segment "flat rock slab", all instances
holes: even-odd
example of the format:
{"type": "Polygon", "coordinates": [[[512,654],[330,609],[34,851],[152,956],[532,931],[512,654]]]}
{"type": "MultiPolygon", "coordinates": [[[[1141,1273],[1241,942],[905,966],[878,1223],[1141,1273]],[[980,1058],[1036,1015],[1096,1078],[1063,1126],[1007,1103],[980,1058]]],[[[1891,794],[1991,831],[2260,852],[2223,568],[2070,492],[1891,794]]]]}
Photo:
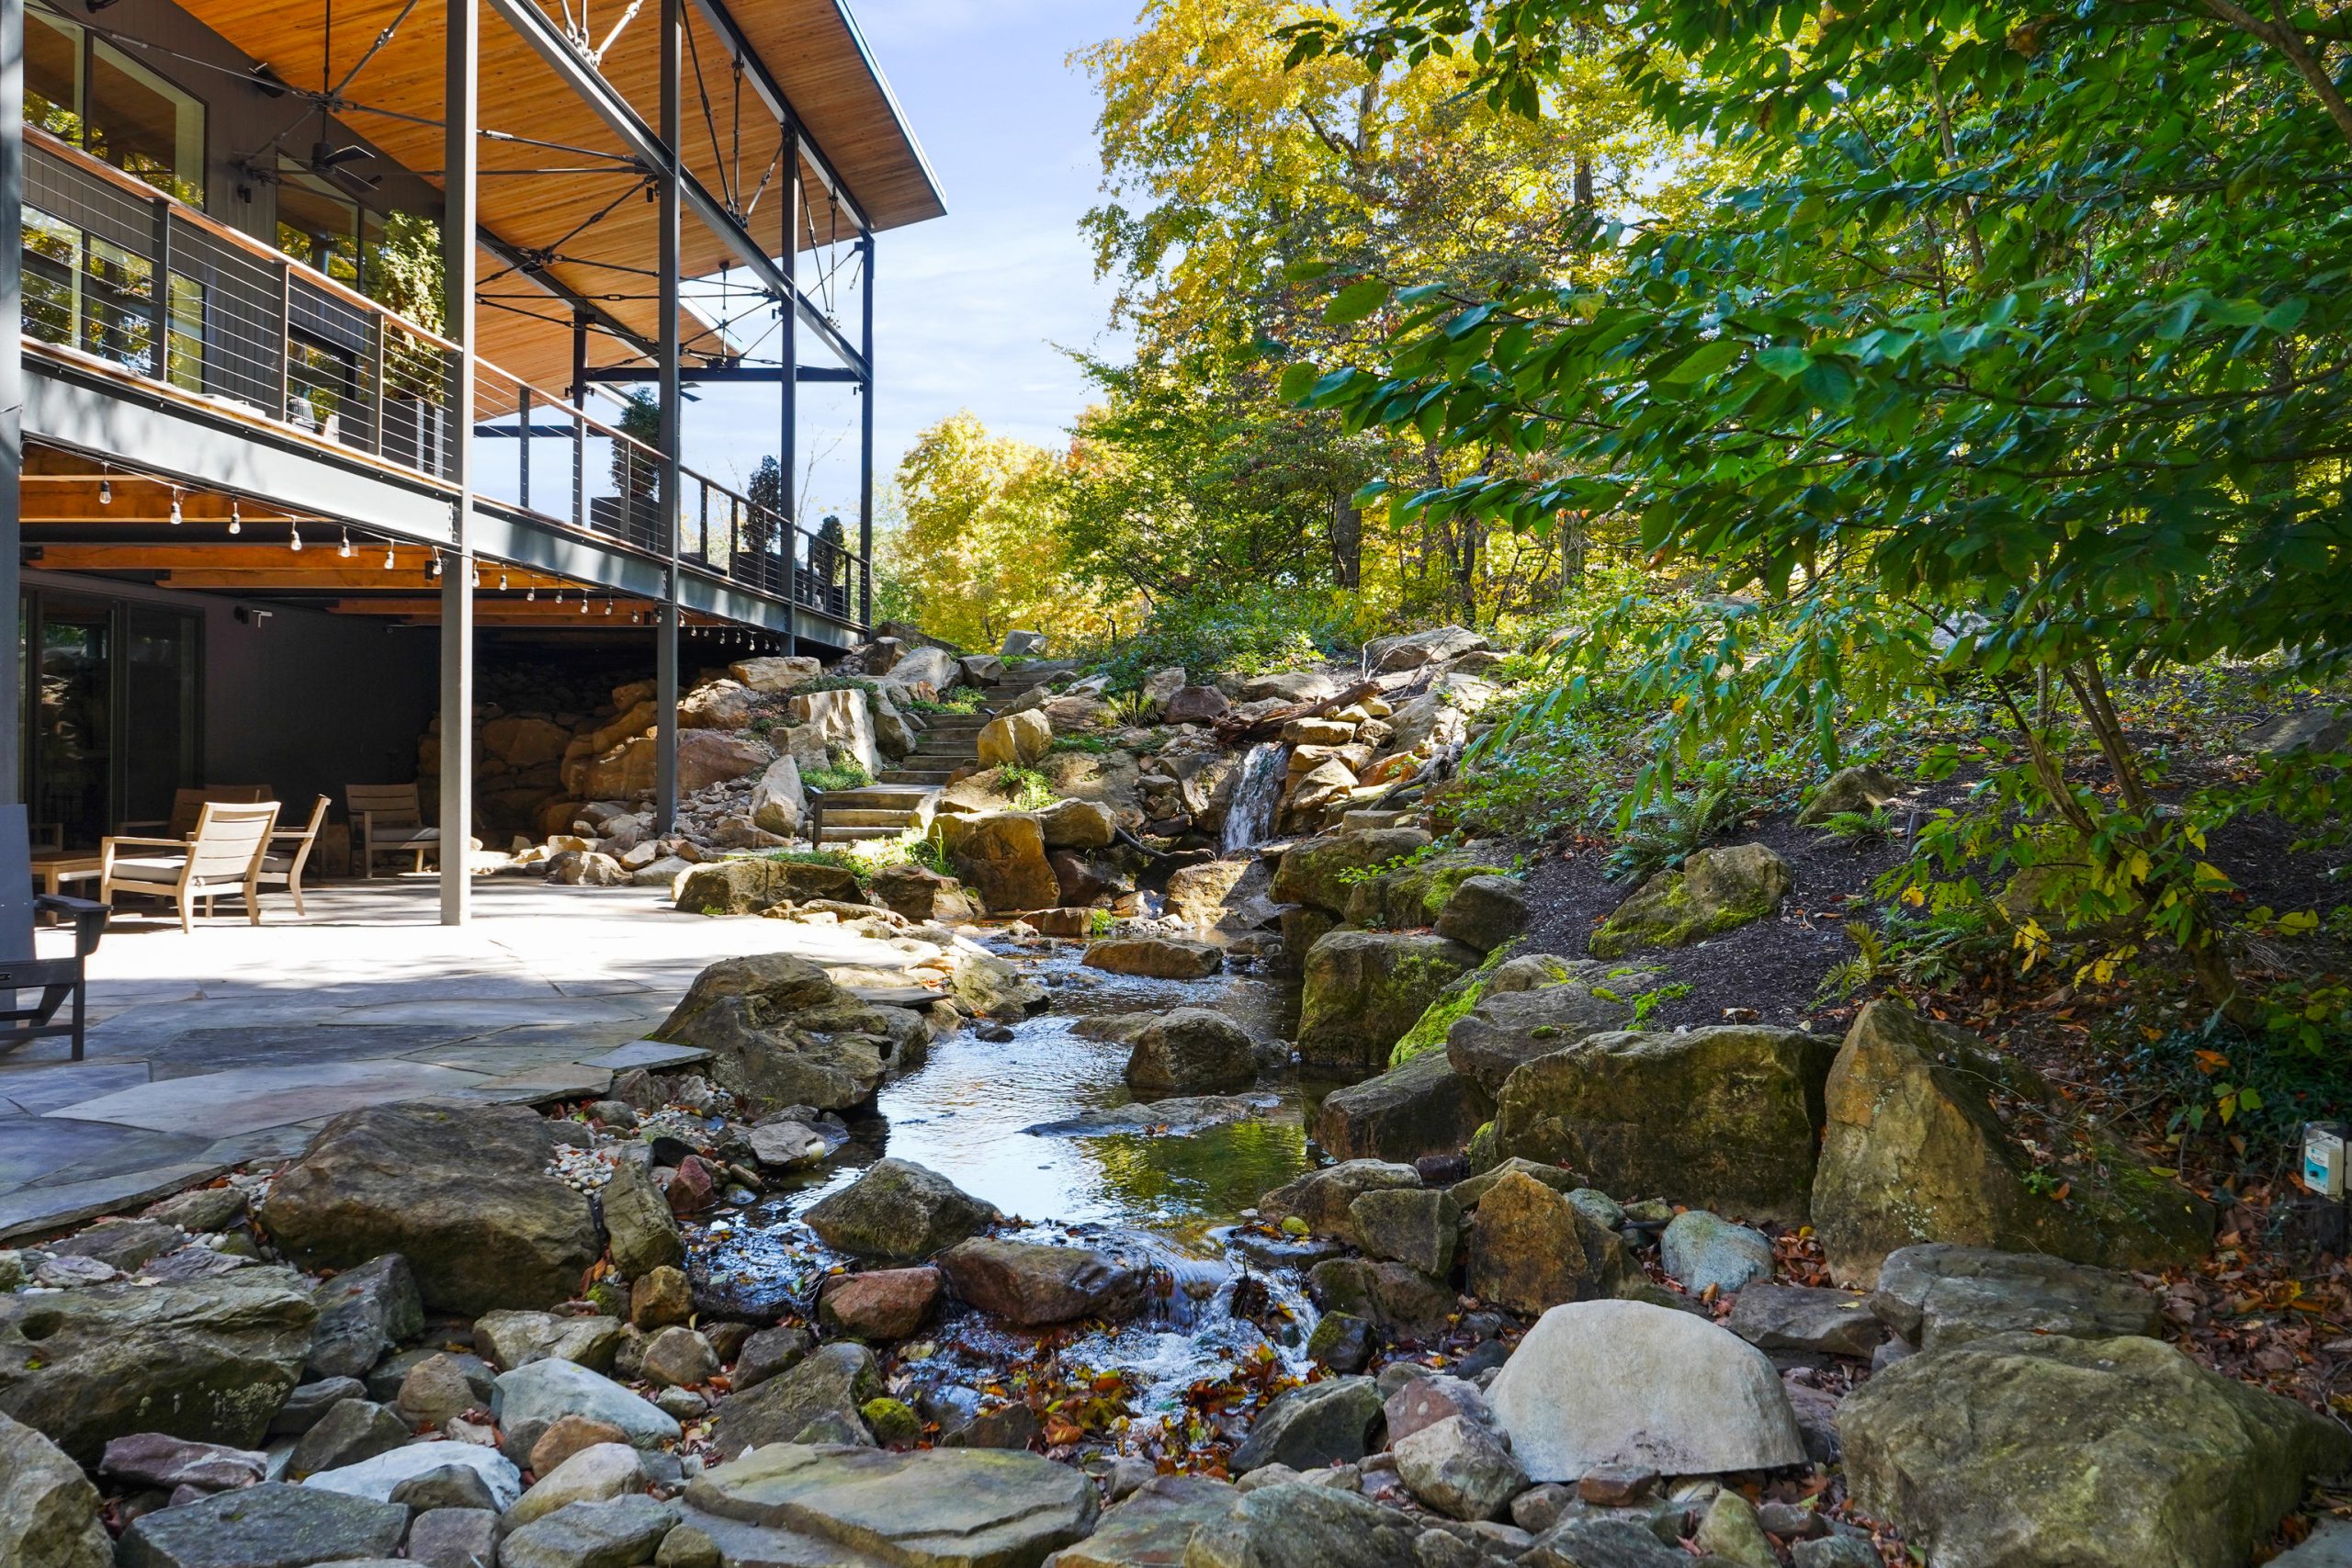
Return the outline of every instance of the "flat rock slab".
{"type": "Polygon", "coordinates": [[[481,1477],[501,1510],[513,1506],[524,1490],[517,1466],[492,1449],[460,1441],[412,1443],[352,1465],[318,1472],[307,1477],[304,1485],[382,1502],[390,1500],[392,1492],[402,1481],[446,1467],[468,1468],[481,1477]]]}
{"type": "Polygon", "coordinates": [[[189,1030],[145,1053],[158,1080],[250,1067],[282,1068],[401,1055],[485,1033],[485,1028],[393,1026],[332,1027],[332,1020],[318,1022],[189,1030]]]}
{"type": "Polygon", "coordinates": [[[1885,1258],[1871,1303],[1875,1314],[1921,1349],[1946,1348],[2002,1333],[2027,1332],[2089,1339],[2154,1333],[2160,1317],[2158,1299],[2126,1275],[2041,1255],[1930,1243],[1899,1249],[1885,1258]]]}
{"type": "Polygon", "coordinates": [[[974,1568],[978,1565],[1029,1565],[1085,1536],[1095,1522],[1098,1505],[1093,1485],[1080,1472],[1026,1452],[961,1449],[900,1453],[845,1447],[781,1444],[765,1447],[707,1472],[686,1492],[684,1521],[707,1531],[731,1561],[746,1563],[888,1562],[899,1568],[974,1568]]]}
{"type": "Polygon", "coordinates": [[[409,1520],[407,1508],[337,1492],[269,1482],[144,1515],[126,1531],[118,1547],[118,1568],[301,1568],[331,1561],[388,1559],[399,1545],[409,1520]]]}
{"type": "Polygon", "coordinates": [[[1120,1107],[1091,1109],[1059,1121],[1035,1124],[1021,1130],[1037,1135],[1086,1136],[1142,1133],[1181,1134],[1255,1118],[1280,1106],[1279,1097],[1264,1096],[1194,1096],[1134,1102],[1120,1107]]]}
{"type": "Polygon", "coordinates": [[[0,1241],[62,1227],[153,1201],[220,1174],[230,1167],[211,1161],[169,1163],[125,1172],[116,1176],[19,1189],[0,1197],[0,1241]]]}
{"type": "Polygon", "coordinates": [[[616,1073],[632,1068],[662,1069],[698,1063],[707,1059],[711,1054],[706,1049],[640,1039],[582,1060],[583,1066],[602,1067],[616,1073]]]}
{"type": "Polygon", "coordinates": [[[1870,1297],[1831,1289],[1756,1283],[1741,1291],[1724,1326],[1766,1352],[1831,1354],[1867,1359],[1886,1337],[1887,1329],[1871,1310],[1870,1297]]]}
{"type": "Polygon", "coordinates": [[[167,1133],[200,1134],[215,1138],[268,1128],[383,1103],[464,1093],[483,1084],[483,1076],[396,1058],[279,1067],[243,1068],[136,1087],[53,1112],[58,1117],[114,1123],[167,1133]]]}

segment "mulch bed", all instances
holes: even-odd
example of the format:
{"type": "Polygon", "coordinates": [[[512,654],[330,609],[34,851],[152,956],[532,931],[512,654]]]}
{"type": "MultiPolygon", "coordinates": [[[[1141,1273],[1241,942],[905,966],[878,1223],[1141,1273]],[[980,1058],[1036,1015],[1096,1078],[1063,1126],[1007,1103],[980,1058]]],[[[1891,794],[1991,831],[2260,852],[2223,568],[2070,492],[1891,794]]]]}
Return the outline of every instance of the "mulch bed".
{"type": "MultiPolygon", "coordinates": [[[[1717,1024],[1731,1019],[1791,1026],[1821,1016],[1826,1003],[1815,996],[1824,975],[1856,950],[1843,930],[1845,921],[1872,908],[1871,883],[1908,852],[1905,840],[1890,839],[1859,844],[1844,842],[1781,817],[1728,836],[1724,842],[1762,842],[1788,861],[1794,872],[1794,892],[1780,915],[1678,950],[1641,953],[1625,961],[1656,963],[1692,988],[1687,996],[1658,1002],[1643,1027],[1661,1029],[1717,1024]]],[[[1531,919],[1524,951],[1584,959],[1590,932],[1633,892],[1636,880],[1608,881],[1603,874],[1611,844],[1592,839],[1548,851],[1526,877],[1531,919]]]]}

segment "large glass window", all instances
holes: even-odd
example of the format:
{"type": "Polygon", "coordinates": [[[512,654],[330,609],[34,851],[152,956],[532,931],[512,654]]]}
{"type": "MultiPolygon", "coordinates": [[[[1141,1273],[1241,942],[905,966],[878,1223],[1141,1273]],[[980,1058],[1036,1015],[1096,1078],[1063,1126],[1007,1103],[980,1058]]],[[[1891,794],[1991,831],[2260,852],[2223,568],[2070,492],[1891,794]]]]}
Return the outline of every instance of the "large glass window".
{"type": "Polygon", "coordinates": [[[201,617],[169,607],[35,589],[20,597],[20,649],[27,658],[28,698],[21,710],[23,782],[33,821],[69,849],[92,847],[126,819],[160,820],[168,814],[175,790],[195,785],[201,776],[201,617]]]}
{"type": "Polygon", "coordinates": [[[201,208],[206,190],[204,105],[113,45],[68,22],[28,12],[26,18],[25,121],[67,140],[186,203],[201,208]]]}

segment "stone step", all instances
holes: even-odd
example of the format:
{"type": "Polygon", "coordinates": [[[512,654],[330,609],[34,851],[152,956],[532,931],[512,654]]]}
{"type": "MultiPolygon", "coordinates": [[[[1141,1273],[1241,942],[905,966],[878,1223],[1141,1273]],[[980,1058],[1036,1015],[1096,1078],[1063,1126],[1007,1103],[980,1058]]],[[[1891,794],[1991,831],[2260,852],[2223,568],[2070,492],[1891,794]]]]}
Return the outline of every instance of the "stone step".
{"type": "Polygon", "coordinates": [[[914,825],[918,816],[914,810],[906,808],[838,807],[828,804],[823,814],[823,823],[829,829],[831,826],[888,828],[901,831],[914,825]]]}
{"type": "Polygon", "coordinates": [[[823,792],[821,797],[828,811],[839,807],[876,807],[913,809],[933,791],[927,786],[886,781],[852,789],[823,792]]]}
{"type": "Polygon", "coordinates": [[[878,782],[885,784],[916,785],[928,788],[944,787],[953,782],[954,769],[915,769],[899,768],[889,770],[881,774],[878,782]]]}
{"type": "Polygon", "coordinates": [[[904,829],[899,827],[835,825],[829,818],[822,829],[820,844],[842,843],[899,837],[904,829]]]}

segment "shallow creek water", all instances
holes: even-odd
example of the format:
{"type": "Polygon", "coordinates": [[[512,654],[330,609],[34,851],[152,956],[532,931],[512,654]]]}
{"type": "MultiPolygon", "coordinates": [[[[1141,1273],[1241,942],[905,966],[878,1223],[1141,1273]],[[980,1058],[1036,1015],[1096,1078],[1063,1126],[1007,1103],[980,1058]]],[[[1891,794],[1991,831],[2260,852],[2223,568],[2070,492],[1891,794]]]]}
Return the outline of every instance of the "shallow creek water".
{"type": "Polygon", "coordinates": [[[1289,1039],[1296,1026],[1295,986],[1244,972],[1188,983],[1108,975],[1079,965],[1080,943],[1043,950],[1002,949],[1049,991],[1047,1004],[1004,1042],[984,1041],[970,1028],[932,1044],[927,1063],[884,1087],[869,1121],[851,1120],[852,1144],[794,1187],[708,1220],[695,1237],[694,1269],[706,1288],[765,1314],[810,1312],[816,1283],[839,1262],[796,1216],[884,1155],[926,1166],[1022,1222],[1010,1235],[1081,1244],[1154,1269],[1158,1291],[1146,1315],[1115,1328],[1038,1337],[1003,1330],[969,1313],[954,1312],[885,1367],[901,1392],[998,1383],[1008,1366],[1058,1363],[1057,1373],[1116,1368],[1127,1374],[1114,1400],[1147,1425],[1175,1412],[1184,1389],[1272,1352],[1283,1369],[1300,1371],[1315,1314],[1273,1237],[1235,1237],[1235,1220],[1264,1193],[1310,1167],[1306,1136],[1318,1092],[1286,1074],[1271,1077],[1248,1097],[1257,1102],[1250,1118],[1187,1132],[1124,1131],[1088,1136],[1025,1130],[1133,1101],[1123,1077],[1127,1047],[1075,1032],[1085,1018],[1195,1006],[1218,1009],[1261,1040],[1289,1039]]]}

